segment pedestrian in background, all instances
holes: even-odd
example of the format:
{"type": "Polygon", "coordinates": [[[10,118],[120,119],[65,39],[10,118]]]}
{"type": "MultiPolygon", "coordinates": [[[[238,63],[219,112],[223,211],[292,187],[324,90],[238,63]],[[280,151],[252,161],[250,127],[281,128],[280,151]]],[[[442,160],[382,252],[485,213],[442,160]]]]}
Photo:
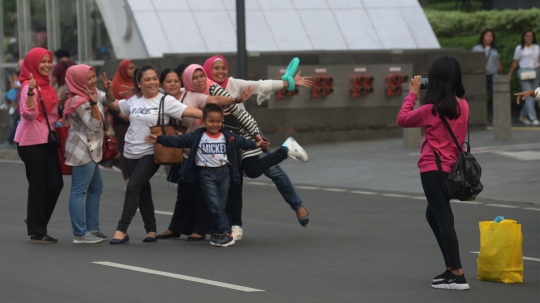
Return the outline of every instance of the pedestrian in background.
{"type": "Polygon", "coordinates": [[[502,74],[502,67],[500,59],[501,57],[495,42],[495,35],[493,31],[488,28],[481,33],[478,44],[473,47],[472,50],[474,52],[484,52],[486,60],[486,76],[487,90],[491,95],[493,91],[493,76],[495,75],[502,74]]]}
{"type": "Polygon", "coordinates": [[[71,191],[69,199],[69,208],[74,237],[73,244],[92,244],[101,242],[108,237],[100,231],[99,222],[99,207],[103,184],[98,164],[102,158],[104,128],[103,124],[104,106],[110,106],[115,100],[111,88],[111,83],[106,78],[102,77],[105,92],[97,90],[97,80],[95,68],[84,64],[69,67],[65,78],[70,98],[66,103],[64,113],[68,119],[71,127],[65,144],[66,152],[66,165],[72,166],[72,178],[71,191]]]}
{"type": "MultiPolygon", "coordinates": [[[[514,55],[514,60],[508,75],[511,78],[516,68],[519,66],[518,72],[518,77],[523,91],[534,90],[539,86],[540,80],[540,47],[536,42],[535,33],[531,30],[526,30],[523,34],[521,44],[516,47],[514,55]]],[[[521,110],[519,120],[526,125],[540,126],[540,122],[537,118],[535,106],[535,100],[531,97],[526,97],[524,105],[521,110]]]]}
{"type": "Polygon", "coordinates": [[[63,182],[57,144],[48,140],[50,131],[54,130],[58,117],[58,99],[55,89],[50,84],[49,76],[52,68],[53,57],[51,52],[43,48],[38,47],[29,51],[24,60],[20,76],[21,86],[19,97],[19,111],[21,119],[16,131],[15,140],[18,144],[18,153],[25,166],[27,179],[29,183],[27,209],[27,226],[30,243],[57,243],[58,240],[48,235],[47,227],[62,189],[63,182]],[[42,105],[40,99],[44,100],[42,105]]]}
{"type": "Polygon", "coordinates": [[[7,103],[9,103],[9,109],[10,121],[9,128],[6,140],[4,143],[0,144],[0,149],[15,149],[15,144],[14,139],[18,121],[19,121],[18,100],[19,91],[21,84],[19,80],[19,71],[17,70],[12,73],[8,78],[10,85],[10,89],[4,94],[4,98],[7,103]]]}
{"type": "MultiPolygon", "coordinates": [[[[109,122],[112,126],[117,140],[118,152],[118,159],[126,185],[129,181],[129,178],[125,163],[125,160],[123,156],[123,152],[125,141],[125,135],[129,127],[129,115],[125,116],[121,112],[109,108],[107,111],[110,117],[109,122]]],[[[136,66],[132,60],[122,60],[117,69],[112,81],[112,93],[117,100],[127,99],[132,96],[123,96],[121,93],[127,90],[123,86],[132,87],[133,85],[134,74],[136,66]]]]}
{"type": "Polygon", "coordinates": [[[426,212],[426,218],[434,234],[444,258],[446,269],[444,273],[433,278],[432,287],[442,289],[465,290],[470,288],[462,271],[457,234],[454,227],[454,218],[450,202],[450,198],[442,186],[442,180],[448,176],[457,160],[459,153],[450,133],[442,122],[442,117],[446,118],[458,142],[464,142],[468,126],[469,106],[463,97],[465,92],[462,82],[462,77],[459,63],[452,57],[443,56],[435,60],[428,72],[429,84],[422,106],[414,111],[414,106],[419,94],[421,82],[421,76],[417,75],[411,80],[410,92],[405,99],[397,117],[397,124],[404,128],[424,127],[425,134],[418,163],[423,188],[428,204],[426,212]],[[441,159],[442,171],[440,173],[436,159],[436,154],[441,159]]]}

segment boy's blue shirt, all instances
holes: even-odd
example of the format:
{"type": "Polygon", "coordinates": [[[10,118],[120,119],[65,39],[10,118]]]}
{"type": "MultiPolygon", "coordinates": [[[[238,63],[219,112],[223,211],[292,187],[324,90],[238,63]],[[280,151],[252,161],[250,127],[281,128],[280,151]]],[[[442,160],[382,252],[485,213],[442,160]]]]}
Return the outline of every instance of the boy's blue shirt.
{"type": "MultiPolygon", "coordinates": [[[[183,163],[181,171],[181,179],[190,183],[199,183],[198,167],[195,162],[199,145],[206,128],[200,128],[190,133],[174,136],[166,136],[162,135],[157,137],[157,143],[159,143],[166,147],[191,148],[189,155],[185,162],[183,163]]],[[[229,162],[229,168],[231,176],[231,184],[240,184],[239,159],[239,149],[253,149],[257,147],[255,141],[249,140],[228,130],[221,130],[225,137],[227,158],[229,162]]]]}

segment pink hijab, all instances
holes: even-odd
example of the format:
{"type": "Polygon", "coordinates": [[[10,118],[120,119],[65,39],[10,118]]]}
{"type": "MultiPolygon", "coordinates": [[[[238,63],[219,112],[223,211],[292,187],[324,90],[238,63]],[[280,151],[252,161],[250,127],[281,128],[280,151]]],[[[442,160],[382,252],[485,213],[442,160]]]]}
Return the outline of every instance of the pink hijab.
{"type": "Polygon", "coordinates": [[[63,112],[65,116],[74,112],[80,105],[85,103],[89,101],[89,98],[85,92],[84,87],[87,83],[88,74],[89,70],[96,71],[93,67],[83,64],[75,65],[68,68],[66,72],[65,81],[68,89],[69,97],[63,112]],[[71,104],[71,99],[76,96],[78,96],[73,104],[71,104]]]}
{"type": "Polygon", "coordinates": [[[209,78],[203,67],[197,64],[190,64],[184,71],[183,75],[183,79],[184,87],[186,91],[203,93],[204,94],[209,95],[209,89],[211,85],[216,84],[216,83],[209,78]],[[206,87],[204,91],[199,91],[194,88],[192,77],[196,70],[201,70],[205,75],[207,79],[207,82],[206,87]]]}
{"type": "MultiPolygon", "coordinates": [[[[216,81],[213,78],[212,74],[213,64],[217,61],[223,61],[225,65],[225,67],[228,73],[228,64],[224,57],[220,55],[216,55],[216,56],[211,57],[205,61],[204,66],[203,64],[204,70],[205,72],[212,81],[216,81]]],[[[218,83],[222,88],[226,89],[229,80],[227,76],[224,81],[222,83],[218,83]]]]}

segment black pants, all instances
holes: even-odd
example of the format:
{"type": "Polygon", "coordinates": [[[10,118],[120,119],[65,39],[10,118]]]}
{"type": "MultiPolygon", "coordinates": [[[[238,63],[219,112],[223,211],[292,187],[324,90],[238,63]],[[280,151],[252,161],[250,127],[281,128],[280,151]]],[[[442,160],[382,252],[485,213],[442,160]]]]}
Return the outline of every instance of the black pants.
{"type": "Polygon", "coordinates": [[[125,162],[125,158],[123,157],[123,153],[125,141],[125,136],[129,127],[129,125],[114,125],[114,129],[115,135],[117,139],[117,143],[120,159],[119,158],[121,168],[122,170],[124,180],[128,180],[129,178],[129,174],[128,174],[125,162]]]}
{"type": "Polygon", "coordinates": [[[209,231],[211,217],[211,213],[205,200],[199,185],[180,180],[178,183],[177,196],[174,213],[169,226],[168,229],[179,234],[191,235],[192,233],[196,233],[200,235],[206,235],[209,231]]]}
{"type": "Polygon", "coordinates": [[[28,235],[36,234],[39,236],[47,235],[47,227],[62,189],[63,185],[59,156],[57,147],[46,144],[38,144],[40,145],[21,146],[17,146],[19,156],[25,165],[26,175],[29,185],[28,190],[27,213],[27,222],[28,235]]]}
{"type": "Polygon", "coordinates": [[[458,239],[455,230],[453,213],[450,204],[450,200],[441,187],[441,178],[446,177],[446,174],[442,176],[436,171],[421,173],[421,180],[422,184],[428,204],[426,212],[426,218],[435,236],[441,251],[443,255],[446,267],[453,269],[457,269],[462,268],[460,260],[458,239]]]}
{"type": "Polygon", "coordinates": [[[118,224],[117,230],[126,233],[129,226],[138,208],[140,210],[147,233],[152,232],[156,232],[156,221],[154,211],[154,207],[151,192],[150,180],[157,171],[160,165],[154,163],[154,154],[144,156],[139,159],[125,159],[126,167],[130,178],[127,185],[124,205],[121,218],[118,224]]]}
{"type": "Polygon", "coordinates": [[[254,156],[242,159],[242,163],[241,167],[249,178],[256,178],[260,176],[273,166],[279,164],[288,157],[288,151],[283,147],[281,147],[274,152],[260,159],[259,156],[254,156]]]}

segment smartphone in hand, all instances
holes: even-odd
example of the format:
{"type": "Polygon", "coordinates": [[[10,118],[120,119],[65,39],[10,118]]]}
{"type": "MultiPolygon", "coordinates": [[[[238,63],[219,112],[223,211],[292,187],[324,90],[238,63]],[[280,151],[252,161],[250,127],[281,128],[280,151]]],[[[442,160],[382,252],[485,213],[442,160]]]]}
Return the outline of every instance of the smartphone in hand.
{"type": "Polygon", "coordinates": [[[422,76],[421,81],[420,89],[426,89],[428,88],[428,84],[429,82],[427,77],[423,77],[422,76]]]}

